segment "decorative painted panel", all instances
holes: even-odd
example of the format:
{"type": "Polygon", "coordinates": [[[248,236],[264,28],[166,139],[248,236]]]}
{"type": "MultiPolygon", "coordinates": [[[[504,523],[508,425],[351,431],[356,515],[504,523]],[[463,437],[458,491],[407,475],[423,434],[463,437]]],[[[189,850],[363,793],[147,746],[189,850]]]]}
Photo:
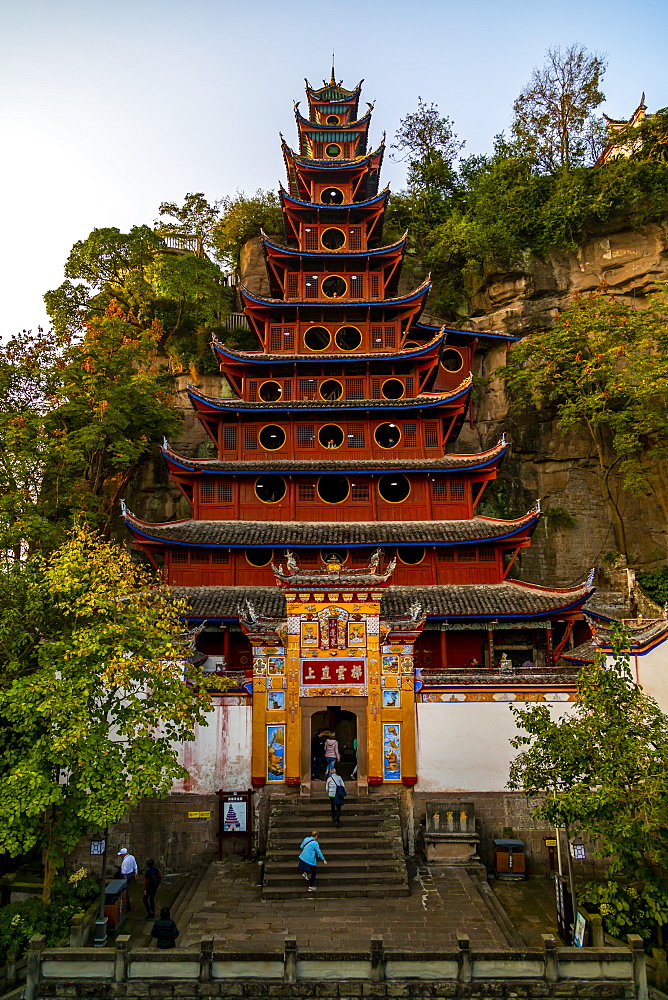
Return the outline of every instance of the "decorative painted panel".
{"type": "Polygon", "coordinates": [[[267,725],[267,782],[272,783],[283,782],[285,779],[285,725],[267,725]]]}
{"type": "Polygon", "coordinates": [[[399,723],[383,723],[383,779],[386,781],[397,781],[401,780],[401,739],[400,735],[401,727],[399,723]]]}

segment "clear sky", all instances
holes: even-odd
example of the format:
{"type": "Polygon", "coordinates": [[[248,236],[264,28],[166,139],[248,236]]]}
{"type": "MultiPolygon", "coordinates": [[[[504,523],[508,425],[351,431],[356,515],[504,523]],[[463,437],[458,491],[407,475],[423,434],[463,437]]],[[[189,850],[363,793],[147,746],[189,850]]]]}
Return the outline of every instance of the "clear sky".
{"type": "MultiPolygon", "coordinates": [[[[294,142],[293,100],[303,100],[303,77],[318,86],[329,73],[332,48],[336,53],[336,73],[350,87],[365,77],[363,100],[376,102],[371,141],[393,136],[401,116],[415,109],[419,94],[453,119],[466,153],[489,152],[495,134],[509,127],[512,103],[549,46],[577,43],[607,55],[609,67],[602,87],[608,98],[602,109],[615,118],[632,113],[644,89],[650,110],[668,105],[665,53],[668,34],[668,4],[663,0],[593,2],[587,0],[343,0],[330,4],[293,0],[0,0],[0,112],[2,203],[0,334],[2,338],[45,321],[42,294],[63,281],[63,266],[72,244],[97,227],[153,223],[161,200],[181,201],[187,191],[202,191],[211,200],[242,190],[276,187],[283,174],[278,131],[294,142]]],[[[396,190],[403,183],[403,167],[386,161],[384,176],[396,190]]]]}

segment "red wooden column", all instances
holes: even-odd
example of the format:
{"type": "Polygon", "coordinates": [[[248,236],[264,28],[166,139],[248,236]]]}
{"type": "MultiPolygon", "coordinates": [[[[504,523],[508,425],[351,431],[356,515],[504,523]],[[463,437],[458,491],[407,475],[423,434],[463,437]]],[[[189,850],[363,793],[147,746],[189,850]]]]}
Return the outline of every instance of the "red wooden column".
{"type": "Polygon", "coordinates": [[[440,635],[440,644],[441,666],[442,669],[446,669],[447,665],[447,638],[445,629],[442,628],[440,635]]]}

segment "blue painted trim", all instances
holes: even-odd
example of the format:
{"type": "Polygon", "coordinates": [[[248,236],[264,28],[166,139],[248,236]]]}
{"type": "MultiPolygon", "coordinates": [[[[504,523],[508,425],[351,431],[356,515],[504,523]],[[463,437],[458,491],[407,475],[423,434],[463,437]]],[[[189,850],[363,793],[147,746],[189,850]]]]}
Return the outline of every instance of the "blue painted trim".
{"type": "Polygon", "coordinates": [[[295,116],[297,120],[302,122],[312,130],[318,130],[345,131],[356,125],[360,125],[370,120],[372,115],[372,110],[370,110],[360,119],[354,122],[350,122],[345,126],[339,125],[328,125],[325,123],[316,123],[305,117],[297,110],[295,110],[295,116]]]}
{"type": "Polygon", "coordinates": [[[354,202],[337,205],[327,205],[316,202],[306,202],[296,198],[291,195],[286,190],[280,190],[279,196],[295,204],[306,206],[312,209],[317,208],[329,210],[345,210],[359,208],[365,208],[389,197],[389,190],[385,190],[372,198],[362,202],[354,202]]]}
{"type": "MultiPolygon", "coordinates": [[[[497,334],[485,332],[470,331],[444,327],[444,332],[479,338],[497,340],[520,341],[521,337],[508,334],[497,334]]],[[[417,322],[414,326],[422,330],[437,332],[443,328],[417,322]]]]}
{"type": "Polygon", "coordinates": [[[345,308],[352,309],[369,306],[381,307],[386,306],[401,306],[429,294],[433,283],[429,282],[423,288],[404,298],[394,298],[382,300],[372,300],[364,301],[360,300],[338,299],[332,302],[316,300],[308,300],[288,301],[259,298],[254,296],[245,288],[239,293],[243,296],[260,305],[265,305],[271,307],[289,307],[294,308],[298,307],[335,308],[345,308]]]}
{"type": "MultiPolygon", "coordinates": [[[[298,250],[294,250],[275,243],[270,240],[265,238],[264,243],[278,250],[286,255],[292,256],[309,257],[321,259],[344,258],[352,258],[369,257],[383,255],[387,255],[389,251],[398,249],[404,247],[407,241],[405,238],[387,247],[371,250],[346,253],[344,252],[328,252],[324,251],[318,252],[311,252],[298,250]]],[[[437,330],[441,328],[434,328],[437,330]]]]}
{"type": "Polygon", "coordinates": [[[419,349],[410,352],[389,356],[385,354],[381,358],[377,355],[351,355],[333,357],[325,355],[302,356],[288,355],[284,358],[273,356],[273,360],[260,359],[256,360],[249,356],[242,356],[224,351],[224,346],[218,343],[214,344],[214,350],[222,356],[247,363],[255,364],[302,363],[312,364],[315,360],[339,365],[345,360],[362,361],[409,360],[423,356],[438,346],[442,339],[419,349]]]}
{"type": "MultiPolygon", "coordinates": [[[[376,407],[372,406],[356,406],[332,408],[321,407],[317,405],[312,407],[301,407],[296,411],[288,404],[295,401],[287,401],[283,404],[270,409],[266,408],[258,409],[244,407],[238,411],[244,413],[276,413],[281,411],[300,413],[322,412],[329,413],[345,413],[358,410],[364,411],[377,409],[383,412],[393,410],[391,406],[376,407]]],[[[407,406],[398,407],[401,412],[419,409],[437,407],[456,400],[467,394],[471,391],[471,385],[460,392],[446,399],[407,406]]],[[[235,412],[235,408],[218,406],[209,399],[189,390],[189,395],[199,399],[222,412],[235,412]]]]}

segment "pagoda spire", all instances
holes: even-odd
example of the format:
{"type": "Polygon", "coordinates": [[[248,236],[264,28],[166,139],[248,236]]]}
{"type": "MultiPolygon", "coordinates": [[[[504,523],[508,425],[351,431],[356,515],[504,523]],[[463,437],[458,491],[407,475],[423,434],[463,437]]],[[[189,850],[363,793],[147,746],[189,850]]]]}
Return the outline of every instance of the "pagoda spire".
{"type": "Polygon", "coordinates": [[[332,57],[332,65],[331,72],[330,85],[336,85],[335,70],[335,54],[333,50],[332,57]]]}

